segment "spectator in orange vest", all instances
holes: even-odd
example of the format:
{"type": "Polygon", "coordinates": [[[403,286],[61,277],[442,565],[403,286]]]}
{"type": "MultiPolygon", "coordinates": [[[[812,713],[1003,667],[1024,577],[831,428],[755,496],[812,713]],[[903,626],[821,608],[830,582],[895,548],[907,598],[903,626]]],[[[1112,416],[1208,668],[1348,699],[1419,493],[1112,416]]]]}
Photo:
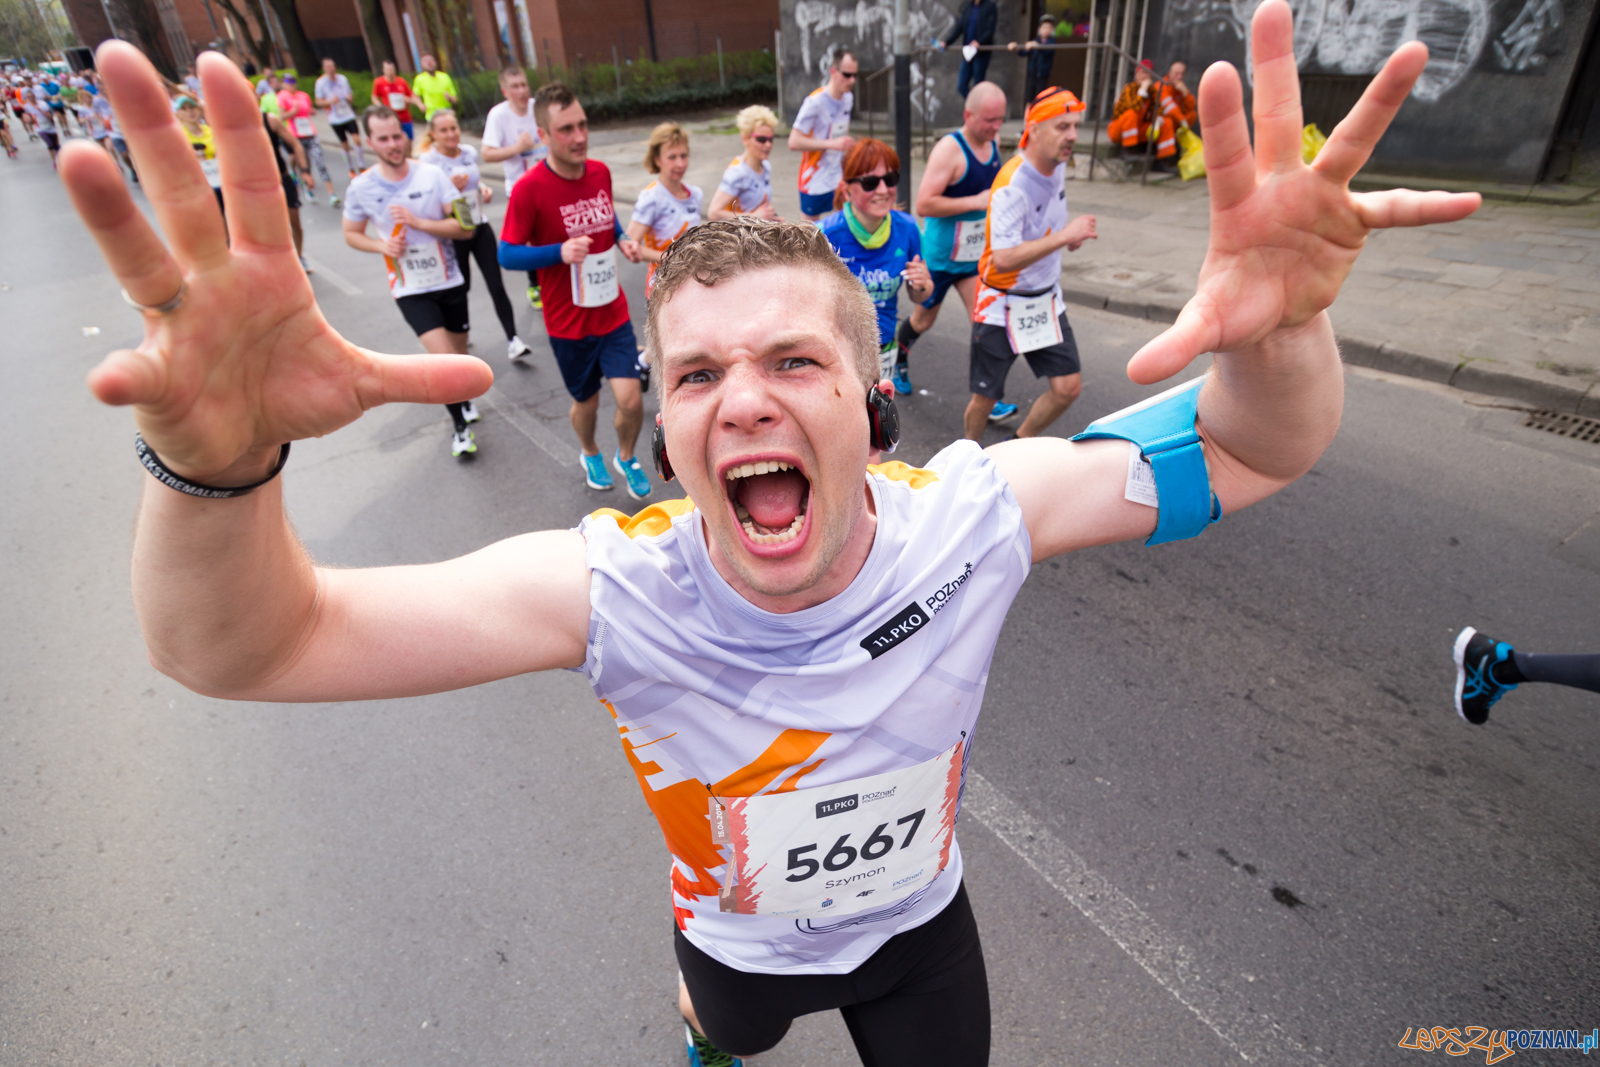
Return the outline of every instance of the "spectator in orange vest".
{"type": "Polygon", "coordinates": [[[1135,80],[1124,86],[1116,102],[1113,120],[1108,129],[1109,139],[1122,146],[1124,158],[1143,158],[1146,153],[1146,141],[1154,141],[1156,162],[1153,169],[1168,171],[1173,170],[1176,151],[1175,119],[1177,106],[1166,82],[1155,80],[1153,62],[1144,59],[1135,69],[1135,80]]]}
{"type": "Polygon", "coordinates": [[[1179,60],[1172,62],[1165,80],[1177,110],[1177,122],[1195,131],[1198,127],[1198,114],[1196,97],[1185,84],[1187,69],[1186,63],[1179,60]]]}

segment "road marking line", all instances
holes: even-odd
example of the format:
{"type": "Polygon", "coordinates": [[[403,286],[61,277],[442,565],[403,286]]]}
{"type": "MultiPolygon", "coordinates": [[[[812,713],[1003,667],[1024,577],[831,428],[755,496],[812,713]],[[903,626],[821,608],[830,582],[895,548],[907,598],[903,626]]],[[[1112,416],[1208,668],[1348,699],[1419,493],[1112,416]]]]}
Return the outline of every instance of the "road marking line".
{"type": "Polygon", "coordinates": [[[481,397],[489,407],[508,422],[532,443],[559,465],[569,467],[576,465],[571,456],[571,445],[577,442],[564,442],[529,414],[519,405],[505,397],[496,387],[492,387],[481,397]]]}
{"type": "Polygon", "coordinates": [[[1279,1064],[1317,1063],[1304,1047],[1265,1014],[1250,1009],[1234,991],[1208,983],[1198,973],[1190,950],[1155,922],[1113,884],[1058,839],[1046,827],[975,771],[968,775],[962,809],[986,827],[1039,874],[1156,981],[1246,1061],[1279,1064]]]}
{"type": "Polygon", "coordinates": [[[318,260],[306,255],[306,263],[314,270],[314,277],[321,277],[348,296],[364,296],[363,290],[318,260]]]}

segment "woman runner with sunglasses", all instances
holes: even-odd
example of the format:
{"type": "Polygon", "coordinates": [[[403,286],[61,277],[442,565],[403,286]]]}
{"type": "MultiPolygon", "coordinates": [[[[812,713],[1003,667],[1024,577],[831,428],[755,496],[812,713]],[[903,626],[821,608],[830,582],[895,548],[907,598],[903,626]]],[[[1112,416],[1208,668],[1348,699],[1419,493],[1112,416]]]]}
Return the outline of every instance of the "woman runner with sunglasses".
{"type": "Polygon", "coordinates": [[[897,393],[910,394],[911,390],[905,353],[896,340],[899,289],[903,278],[913,302],[929,298],[934,283],[921,254],[920,231],[911,215],[892,209],[901,166],[896,152],[880,140],[866,138],[855,142],[842,161],[843,178],[834,195],[835,212],[818,225],[846,266],[861,280],[877,309],[880,338],[880,378],[892,379],[897,393]]]}
{"type": "Polygon", "coordinates": [[[708,220],[730,219],[740,214],[750,214],[758,218],[777,220],[778,216],[771,204],[771,165],[769,160],[778,119],[770,109],[761,105],[752,105],[740,111],[736,117],[736,124],[746,151],[733,160],[726,169],[707,213],[708,220]]]}

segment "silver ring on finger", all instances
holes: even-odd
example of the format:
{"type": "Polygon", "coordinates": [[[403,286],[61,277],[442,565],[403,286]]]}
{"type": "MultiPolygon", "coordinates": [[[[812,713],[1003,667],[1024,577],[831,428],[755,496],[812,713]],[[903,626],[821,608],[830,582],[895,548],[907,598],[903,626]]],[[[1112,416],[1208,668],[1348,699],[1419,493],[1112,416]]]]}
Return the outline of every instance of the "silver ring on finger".
{"type": "Polygon", "coordinates": [[[161,303],[153,305],[142,304],[133,299],[124,287],[121,291],[122,298],[130,306],[139,312],[161,315],[171,314],[181,305],[187,293],[187,282],[181,279],[178,291],[169,299],[161,303]]]}

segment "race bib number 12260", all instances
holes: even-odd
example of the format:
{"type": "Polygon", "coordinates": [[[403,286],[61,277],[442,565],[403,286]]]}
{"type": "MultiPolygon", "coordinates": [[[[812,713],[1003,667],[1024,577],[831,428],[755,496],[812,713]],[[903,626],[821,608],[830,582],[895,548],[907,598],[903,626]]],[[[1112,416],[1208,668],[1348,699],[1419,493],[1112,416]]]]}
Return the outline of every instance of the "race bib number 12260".
{"type": "Polygon", "coordinates": [[[711,800],[726,807],[725,834],[733,851],[736,873],[731,890],[733,912],[812,919],[862,912],[903,898],[931,882],[948,865],[961,783],[963,743],[957,742],[952,748],[917,766],[833,785],[785,793],[711,800]]]}

